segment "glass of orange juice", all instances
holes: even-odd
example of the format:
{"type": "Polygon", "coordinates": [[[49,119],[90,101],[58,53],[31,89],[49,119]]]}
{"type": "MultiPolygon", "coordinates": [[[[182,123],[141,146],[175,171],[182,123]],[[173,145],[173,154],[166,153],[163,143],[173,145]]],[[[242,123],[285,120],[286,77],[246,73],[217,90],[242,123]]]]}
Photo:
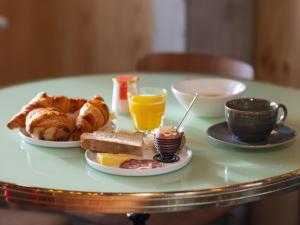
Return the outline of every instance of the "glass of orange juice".
{"type": "Polygon", "coordinates": [[[167,90],[162,88],[152,87],[143,87],[136,90],[137,91],[128,92],[128,96],[129,108],[131,116],[134,122],[135,127],[137,130],[149,133],[160,126],[162,122],[165,110],[166,101],[167,95],[167,90]]]}

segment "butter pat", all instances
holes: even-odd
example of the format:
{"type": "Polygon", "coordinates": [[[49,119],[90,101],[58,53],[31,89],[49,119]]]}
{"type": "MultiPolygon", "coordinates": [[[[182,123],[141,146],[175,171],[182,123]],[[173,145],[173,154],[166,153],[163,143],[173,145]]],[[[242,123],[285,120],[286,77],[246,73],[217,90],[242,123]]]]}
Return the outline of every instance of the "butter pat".
{"type": "Polygon", "coordinates": [[[126,154],[122,154],[104,153],[97,153],[97,162],[103,165],[108,166],[114,167],[118,167],[125,161],[129,159],[137,159],[138,157],[134,155],[126,154]]]}

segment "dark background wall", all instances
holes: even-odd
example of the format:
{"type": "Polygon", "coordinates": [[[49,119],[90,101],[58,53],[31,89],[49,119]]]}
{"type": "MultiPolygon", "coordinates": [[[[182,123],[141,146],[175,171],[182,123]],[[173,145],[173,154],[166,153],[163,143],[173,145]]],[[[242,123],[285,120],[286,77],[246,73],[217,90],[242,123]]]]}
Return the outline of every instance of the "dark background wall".
{"type": "Polygon", "coordinates": [[[255,15],[255,2],[251,0],[187,0],[187,50],[195,52],[204,52],[236,58],[252,63],[253,61],[254,47],[255,15]]]}

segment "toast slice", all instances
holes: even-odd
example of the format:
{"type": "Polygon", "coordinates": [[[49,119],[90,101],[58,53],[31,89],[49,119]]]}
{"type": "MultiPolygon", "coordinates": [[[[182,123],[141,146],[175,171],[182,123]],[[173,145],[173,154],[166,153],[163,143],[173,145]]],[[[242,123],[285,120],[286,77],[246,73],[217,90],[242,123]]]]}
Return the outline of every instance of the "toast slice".
{"type": "Polygon", "coordinates": [[[81,135],[81,147],[84,149],[88,149],[96,153],[112,153],[116,154],[120,153],[125,154],[130,154],[139,156],[143,156],[143,133],[139,132],[134,133],[120,132],[114,132],[96,131],[92,133],[85,133],[81,135]]]}

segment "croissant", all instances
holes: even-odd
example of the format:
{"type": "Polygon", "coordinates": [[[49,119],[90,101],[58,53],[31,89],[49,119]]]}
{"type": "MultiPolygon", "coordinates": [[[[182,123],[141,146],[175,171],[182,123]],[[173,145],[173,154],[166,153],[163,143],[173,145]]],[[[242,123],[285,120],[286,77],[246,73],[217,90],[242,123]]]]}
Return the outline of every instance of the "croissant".
{"type": "Polygon", "coordinates": [[[27,115],[25,123],[26,127],[25,129],[27,134],[29,134],[32,138],[41,140],[56,141],[68,141],[75,128],[75,124],[73,119],[65,113],[57,111],[55,108],[38,108],[33,110],[27,115]]]}
{"type": "Polygon", "coordinates": [[[10,121],[8,122],[7,127],[11,129],[17,128],[21,128],[25,127],[25,122],[26,118],[30,111],[31,111],[37,108],[47,108],[49,107],[54,108],[61,112],[66,113],[72,113],[78,110],[86,103],[86,99],[76,98],[68,98],[64,96],[48,96],[46,92],[42,92],[38,94],[29,102],[29,103],[22,108],[21,112],[12,117],[10,121]]]}
{"type": "Polygon", "coordinates": [[[75,131],[72,136],[73,141],[74,140],[79,140],[82,133],[88,132],[92,132],[102,127],[108,122],[109,118],[109,111],[108,107],[105,103],[103,98],[100,96],[95,96],[95,97],[91,99],[86,103],[83,105],[79,112],[79,114],[76,120],[76,126],[75,131]]]}

